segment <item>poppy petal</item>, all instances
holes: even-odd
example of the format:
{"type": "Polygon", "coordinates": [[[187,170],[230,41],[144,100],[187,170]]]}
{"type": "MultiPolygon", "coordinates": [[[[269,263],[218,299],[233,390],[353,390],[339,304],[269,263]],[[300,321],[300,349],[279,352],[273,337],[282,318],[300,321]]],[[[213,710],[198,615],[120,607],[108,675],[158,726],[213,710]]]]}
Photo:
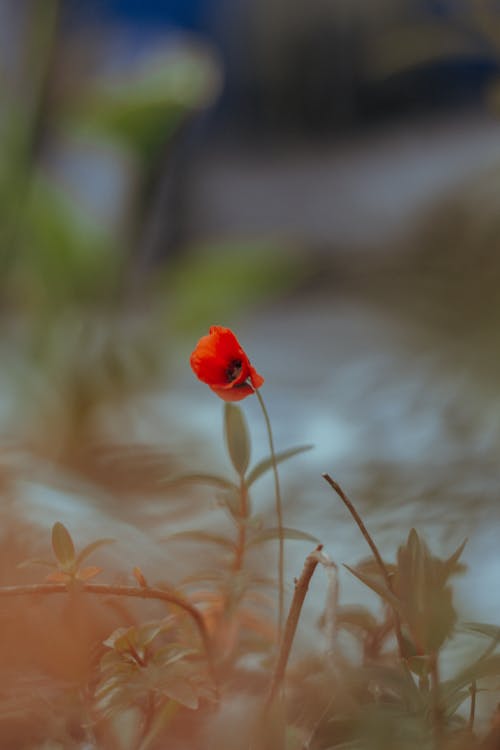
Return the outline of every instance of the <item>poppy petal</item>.
{"type": "Polygon", "coordinates": [[[256,369],[251,365],[249,365],[249,378],[255,390],[261,387],[265,381],[264,377],[257,373],[256,369]]]}
{"type": "Polygon", "coordinates": [[[210,386],[211,390],[215,392],[219,397],[225,401],[230,402],[239,401],[254,393],[254,389],[246,383],[230,388],[220,388],[216,386],[210,386]]]}

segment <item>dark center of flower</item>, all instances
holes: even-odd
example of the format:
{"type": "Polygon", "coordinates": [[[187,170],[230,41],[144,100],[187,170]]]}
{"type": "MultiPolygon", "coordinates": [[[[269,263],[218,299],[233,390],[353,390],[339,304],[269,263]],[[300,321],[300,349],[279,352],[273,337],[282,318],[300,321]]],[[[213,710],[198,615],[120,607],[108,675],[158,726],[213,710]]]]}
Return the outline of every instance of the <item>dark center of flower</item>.
{"type": "Polygon", "coordinates": [[[226,370],[226,375],[228,382],[232,382],[238,378],[241,372],[242,368],[242,361],[234,359],[230,362],[226,370]]]}

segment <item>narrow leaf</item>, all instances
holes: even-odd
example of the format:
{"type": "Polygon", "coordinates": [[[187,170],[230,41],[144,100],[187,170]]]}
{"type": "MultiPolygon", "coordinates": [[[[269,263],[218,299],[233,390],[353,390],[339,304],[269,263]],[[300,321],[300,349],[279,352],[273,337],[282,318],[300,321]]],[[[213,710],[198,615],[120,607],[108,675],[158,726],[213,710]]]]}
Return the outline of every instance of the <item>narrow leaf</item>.
{"type": "Polygon", "coordinates": [[[494,640],[500,640],[500,627],[498,626],[484,623],[474,622],[467,622],[462,625],[462,627],[465,631],[483,635],[494,640]]]}
{"type": "Polygon", "coordinates": [[[227,450],[233,466],[240,476],[244,476],[247,469],[250,457],[250,441],[249,434],[245,418],[241,409],[237,406],[226,402],[224,410],[224,432],[227,450]]]}
{"type": "Polygon", "coordinates": [[[101,572],[102,572],[102,568],[94,566],[90,566],[79,570],[76,576],[77,580],[85,581],[89,580],[93,578],[101,572]]]}
{"type": "Polygon", "coordinates": [[[452,574],[457,571],[457,567],[458,561],[461,556],[465,546],[468,540],[466,538],[452,555],[448,559],[444,561],[444,568],[445,580],[452,574]]]}
{"type": "Polygon", "coordinates": [[[85,546],[76,557],[76,566],[78,566],[96,550],[100,547],[105,545],[114,543],[115,540],[111,538],[103,538],[95,541],[85,546]]]}
{"type": "Polygon", "coordinates": [[[75,565],[75,548],[70,534],[64,525],[57,521],[52,528],[52,545],[55,556],[61,566],[68,569],[75,565]]]}
{"type": "Polygon", "coordinates": [[[145,577],[142,571],[139,567],[135,566],[133,570],[133,574],[138,584],[143,588],[147,588],[148,585],[145,577]]]}
{"type": "Polygon", "coordinates": [[[16,566],[20,569],[34,565],[41,565],[45,567],[53,568],[57,567],[54,562],[53,562],[39,558],[32,558],[23,561],[16,566]]]}
{"type": "Polygon", "coordinates": [[[166,488],[181,486],[188,484],[204,484],[224,489],[238,489],[237,485],[224,477],[209,473],[190,473],[172,477],[161,485],[166,488]]]}
{"type": "MultiPolygon", "coordinates": [[[[258,463],[253,467],[248,476],[246,483],[249,488],[257,479],[258,479],[272,467],[273,463],[272,457],[269,456],[258,463]]],[[[276,463],[281,463],[294,456],[310,450],[315,446],[312,445],[301,445],[276,454],[276,463]]]]}
{"type": "Polygon", "coordinates": [[[227,549],[233,550],[235,546],[231,540],[224,536],[200,530],[184,530],[186,531],[177,532],[166,537],[164,541],[191,541],[212,543],[227,549]]]}
{"type": "Polygon", "coordinates": [[[343,566],[363,583],[391,605],[397,611],[402,614],[402,602],[387,587],[380,579],[359,572],[347,565],[343,566]]]}
{"type": "Polygon", "coordinates": [[[471,665],[463,670],[454,678],[443,684],[443,696],[450,696],[462,689],[467,687],[473,682],[486,677],[496,677],[500,676],[500,654],[494,654],[485,658],[481,658],[471,665]]]}
{"type": "Polygon", "coordinates": [[[60,583],[64,582],[65,583],[72,579],[69,574],[59,570],[56,570],[50,573],[45,577],[45,582],[60,583]]]}
{"type": "Polygon", "coordinates": [[[198,708],[199,700],[197,692],[188,680],[180,678],[181,679],[171,680],[164,682],[159,689],[165,696],[190,709],[194,710],[198,708]]]}
{"type": "MultiPolygon", "coordinates": [[[[279,539],[280,535],[280,530],[274,527],[265,529],[258,532],[248,541],[247,546],[248,547],[254,546],[270,540],[279,539]]],[[[282,534],[284,539],[297,540],[311,542],[315,544],[319,543],[318,538],[311,534],[295,529],[286,527],[282,529],[282,534]]]]}

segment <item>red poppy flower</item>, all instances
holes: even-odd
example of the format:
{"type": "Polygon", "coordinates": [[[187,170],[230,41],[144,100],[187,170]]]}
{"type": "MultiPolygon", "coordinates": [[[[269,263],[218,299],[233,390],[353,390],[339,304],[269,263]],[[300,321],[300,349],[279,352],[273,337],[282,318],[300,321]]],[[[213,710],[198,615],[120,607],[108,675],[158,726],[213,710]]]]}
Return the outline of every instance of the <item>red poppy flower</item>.
{"type": "Polygon", "coordinates": [[[258,374],[251,364],[247,355],[230,329],[219,326],[211,326],[208,335],[200,339],[190,358],[191,367],[198,378],[205,383],[220,397],[226,401],[238,401],[250,395],[264,383],[264,378],[258,374]]]}

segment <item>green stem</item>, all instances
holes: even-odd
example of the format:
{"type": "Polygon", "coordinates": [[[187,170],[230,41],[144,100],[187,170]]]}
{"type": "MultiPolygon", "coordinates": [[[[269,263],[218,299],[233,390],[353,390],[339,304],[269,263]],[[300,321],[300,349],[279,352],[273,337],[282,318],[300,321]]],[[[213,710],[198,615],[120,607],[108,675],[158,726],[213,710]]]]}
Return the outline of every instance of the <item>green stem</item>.
{"type": "Polygon", "coordinates": [[[271,456],[274,478],[276,511],[279,540],[279,558],[278,567],[279,589],[279,602],[278,629],[280,640],[282,636],[284,612],[284,544],[282,504],[280,487],[274,443],[271,425],[267,410],[259,390],[257,388],[255,392],[263,414],[266,425],[271,456]]]}
{"type": "Polygon", "coordinates": [[[235,573],[242,569],[244,560],[246,539],[246,532],[248,516],[248,490],[243,475],[240,479],[240,517],[238,520],[238,537],[235,554],[234,567],[235,573]]]}
{"type": "Polygon", "coordinates": [[[430,656],[431,700],[431,706],[434,735],[435,749],[440,750],[443,731],[443,715],[441,706],[440,683],[438,657],[438,653],[432,653],[430,656]]]}

